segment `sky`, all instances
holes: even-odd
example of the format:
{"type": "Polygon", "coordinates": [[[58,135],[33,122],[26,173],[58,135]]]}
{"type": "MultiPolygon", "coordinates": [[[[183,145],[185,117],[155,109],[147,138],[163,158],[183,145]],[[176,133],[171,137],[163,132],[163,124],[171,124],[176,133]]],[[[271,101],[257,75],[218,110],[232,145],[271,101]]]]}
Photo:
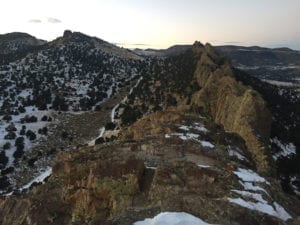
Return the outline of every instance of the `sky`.
{"type": "Polygon", "coordinates": [[[91,36],[96,36],[109,42],[128,47],[151,48],[165,48],[177,44],[192,44],[196,39],[204,43],[209,42],[215,45],[242,45],[246,46],[257,45],[269,47],[289,47],[300,51],[300,0],[17,0],[0,0],[0,34],[18,31],[25,32],[44,40],[52,40],[62,35],[64,30],[79,31],[91,36]]]}

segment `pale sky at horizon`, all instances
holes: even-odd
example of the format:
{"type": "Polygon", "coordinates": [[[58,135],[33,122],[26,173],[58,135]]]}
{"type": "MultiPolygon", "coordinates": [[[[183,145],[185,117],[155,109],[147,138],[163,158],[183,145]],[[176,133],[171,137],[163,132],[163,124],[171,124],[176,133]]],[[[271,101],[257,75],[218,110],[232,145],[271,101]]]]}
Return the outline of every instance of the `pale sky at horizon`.
{"type": "Polygon", "coordinates": [[[140,0],[12,0],[1,0],[0,29],[1,34],[18,31],[28,33],[41,39],[50,40],[62,35],[63,31],[67,29],[84,33],[92,36],[96,36],[112,43],[120,43],[128,47],[134,44],[141,44],[134,47],[149,48],[165,48],[175,44],[192,44],[196,39],[204,43],[209,42],[215,45],[231,44],[238,45],[257,45],[269,47],[288,47],[300,50],[300,0],[184,0],[154,0],[148,1],[140,0]]]}

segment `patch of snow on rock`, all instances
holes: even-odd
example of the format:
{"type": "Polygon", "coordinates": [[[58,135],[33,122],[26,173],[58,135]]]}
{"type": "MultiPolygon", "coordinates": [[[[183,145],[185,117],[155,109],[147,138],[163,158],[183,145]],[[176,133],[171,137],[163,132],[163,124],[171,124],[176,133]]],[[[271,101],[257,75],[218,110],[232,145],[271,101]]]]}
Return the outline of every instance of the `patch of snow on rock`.
{"type": "Polygon", "coordinates": [[[296,154],[296,146],[292,143],[287,144],[283,144],[276,136],[275,138],[271,139],[272,144],[273,143],[281,149],[281,151],[273,155],[273,158],[276,160],[281,157],[288,157],[296,154]]]}
{"type": "Polygon", "coordinates": [[[209,148],[213,148],[216,146],[211,143],[212,142],[204,141],[200,141],[200,142],[203,147],[209,148]]]}
{"type": "Polygon", "coordinates": [[[194,129],[198,131],[203,132],[205,133],[209,131],[207,128],[205,128],[203,124],[197,123],[193,123],[195,124],[191,127],[194,129]]]}
{"type": "Polygon", "coordinates": [[[284,208],[274,201],[271,203],[264,199],[262,194],[255,191],[259,191],[263,192],[268,196],[270,196],[267,191],[259,186],[252,184],[255,183],[265,183],[269,185],[271,184],[267,180],[256,173],[254,171],[240,168],[238,168],[238,171],[234,171],[234,174],[238,176],[240,180],[239,183],[243,186],[245,190],[250,190],[248,191],[236,190],[231,190],[235,193],[247,199],[247,201],[242,198],[228,198],[228,201],[246,208],[264,213],[278,218],[284,221],[292,218],[290,214],[288,214],[284,208]],[[254,192],[249,192],[249,191],[253,191],[254,192]]]}
{"type": "Polygon", "coordinates": [[[189,131],[189,127],[184,125],[183,125],[179,127],[180,130],[189,131]]]}
{"type": "Polygon", "coordinates": [[[209,168],[211,166],[207,165],[198,164],[197,166],[201,168],[209,168]]]}
{"type": "Polygon", "coordinates": [[[148,218],[143,221],[139,221],[132,224],[134,225],[210,225],[199,218],[198,218],[190,214],[183,212],[163,212],[152,218],[148,218]]]}
{"type": "Polygon", "coordinates": [[[270,205],[263,202],[255,202],[245,201],[244,199],[240,198],[228,198],[229,202],[239,205],[246,208],[264,213],[278,218],[284,221],[288,221],[287,220],[292,218],[291,215],[286,212],[278,203],[274,202],[274,207],[270,205]]]}
{"type": "Polygon", "coordinates": [[[105,127],[102,127],[100,130],[100,132],[98,136],[99,137],[97,137],[91,141],[89,143],[88,141],[88,146],[95,146],[95,143],[98,138],[102,137],[105,131],[105,127]]]}
{"type": "Polygon", "coordinates": [[[25,185],[20,188],[19,190],[22,191],[28,189],[35,183],[44,183],[44,182],[46,179],[47,178],[52,174],[52,169],[51,167],[47,167],[45,171],[43,172],[38,176],[25,185]]]}
{"type": "Polygon", "coordinates": [[[259,186],[255,185],[254,186],[252,182],[245,182],[239,181],[239,183],[243,186],[245,190],[257,191],[261,191],[267,193],[265,194],[269,195],[265,189],[259,186]]]}
{"type": "Polygon", "coordinates": [[[235,150],[230,146],[229,147],[228,153],[230,157],[235,157],[240,160],[243,161],[247,161],[246,157],[241,154],[237,151],[235,150]]]}
{"type": "Polygon", "coordinates": [[[240,168],[239,167],[237,171],[234,171],[234,174],[238,176],[242,181],[247,182],[258,182],[265,183],[269,185],[271,185],[270,184],[267,180],[256,173],[254,171],[240,168]]]}

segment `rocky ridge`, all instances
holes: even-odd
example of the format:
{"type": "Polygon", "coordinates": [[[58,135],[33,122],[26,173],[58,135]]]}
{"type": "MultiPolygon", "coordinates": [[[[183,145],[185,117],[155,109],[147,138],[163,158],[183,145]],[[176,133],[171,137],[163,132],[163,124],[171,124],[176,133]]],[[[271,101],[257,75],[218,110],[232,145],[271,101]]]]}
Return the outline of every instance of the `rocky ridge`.
{"type": "Polygon", "coordinates": [[[1,224],[113,224],[128,225],[148,217],[152,217],[162,211],[182,211],[190,213],[210,223],[227,224],[287,224],[284,222],[299,214],[294,198],[285,196],[281,191],[279,183],[271,177],[263,177],[255,173],[255,164],[243,140],[239,136],[226,132],[204,115],[200,118],[199,114],[189,111],[171,108],[147,116],[121,132],[119,140],[111,143],[107,143],[90,147],[83,147],[79,151],[59,153],[53,167],[53,173],[44,185],[34,187],[27,193],[20,195],[7,197],[0,202],[1,208],[0,212],[1,224]]]}
{"type": "Polygon", "coordinates": [[[299,212],[299,202],[295,197],[285,195],[282,191],[279,183],[270,171],[270,160],[267,145],[270,121],[263,118],[270,116],[264,102],[258,93],[236,81],[229,63],[217,55],[212,46],[195,43],[193,50],[172,59],[154,61],[143,78],[116,110],[116,119],[117,127],[122,127],[118,132],[118,140],[93,146],[83,146],[77,151],[59,152],[53,166],[52,173],[45,185],[35,186],[26,193],[4,197],[0,200],[0,221],[2,225],[17,224],[130,224],[165,211],[188,212],[210,223],[227,224],[297,224],[299,212]],[[254,134],[253,129],[257,129],[258,136],[254,134]]]}
{"type": "Polygon", "coordinates": [[[207,44],[204,51],[202,46],[193,47],[195,52],[201,55],[194,75],[200,87],[200,91],[194,94],[192,98],[192,104],[202,108],[211,115],[215,122],[223,125],[226,130],[239,134],[246,142],[248,148],[252,153],[257,164],[259,172],[266,172],[270,171],[270,167],[266,158],[270,156],[270,151],[267,147],[270,135],[271,115],[266,106],[266,104],[258,92],[237,82],[235,79],[232,67],[229,62],[220,58],[212,47],[207,44]]]}
{"type": "MultiPolygon", "coordinates": [[[[264,173],[271,173],[270,161],[271,153],[267,146],[269,142],[271,121],[272,116],[266,106],[266,104],[259,93],[237,81],[236,81],[232,67],[228,60],[219,56],[212,46],[207,43],[204,47],[201,43],[197,42],[193,45],[193,48],[178,56],[170,57],[162,62],[156,62],[149,71],[162,71],[158,76],[153,72],[146,76],[128,99],[124,106],[120,106],[122,113],[127,106],[135,109],[129,112],[138,111],[142,114],[162,109],[169,106],[175,105],[193,108],[194,110],[207,113],[215,122],[224,126],[225,130],[239,134],[246,142],[248,148],[252,153],[257,165],[258,170],[264,173]]],[[[123,121],[125,116],[123,112],[123,121]]]]}

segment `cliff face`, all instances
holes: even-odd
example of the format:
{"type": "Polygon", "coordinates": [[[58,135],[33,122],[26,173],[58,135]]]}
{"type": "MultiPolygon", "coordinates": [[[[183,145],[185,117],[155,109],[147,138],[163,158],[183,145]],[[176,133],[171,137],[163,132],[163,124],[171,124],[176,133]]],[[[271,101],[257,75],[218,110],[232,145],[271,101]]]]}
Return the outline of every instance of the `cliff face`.
{"type": "Polygon", "coordinates": [[[257,165],[258,170],[262,172],[270,172],[270,165],[267,159],[270,154],[266,146],[269,140],[271,120],[271,115],[267,108],[265,103],[261,96],[255,91],[249,87],[247,87],[236,81],[230,64],[226,60],[222,60],[217,54],[212,47],[208,44],[204,47],[195,43],[193,51],[200,56],[194,75],[201,89],[192,96],[192,104],[202,108],[205,112],[209,113],[215,122],[223,125],[227,131],[238,133],[244,139],[249,150],[253,155],[257,165]]]}

